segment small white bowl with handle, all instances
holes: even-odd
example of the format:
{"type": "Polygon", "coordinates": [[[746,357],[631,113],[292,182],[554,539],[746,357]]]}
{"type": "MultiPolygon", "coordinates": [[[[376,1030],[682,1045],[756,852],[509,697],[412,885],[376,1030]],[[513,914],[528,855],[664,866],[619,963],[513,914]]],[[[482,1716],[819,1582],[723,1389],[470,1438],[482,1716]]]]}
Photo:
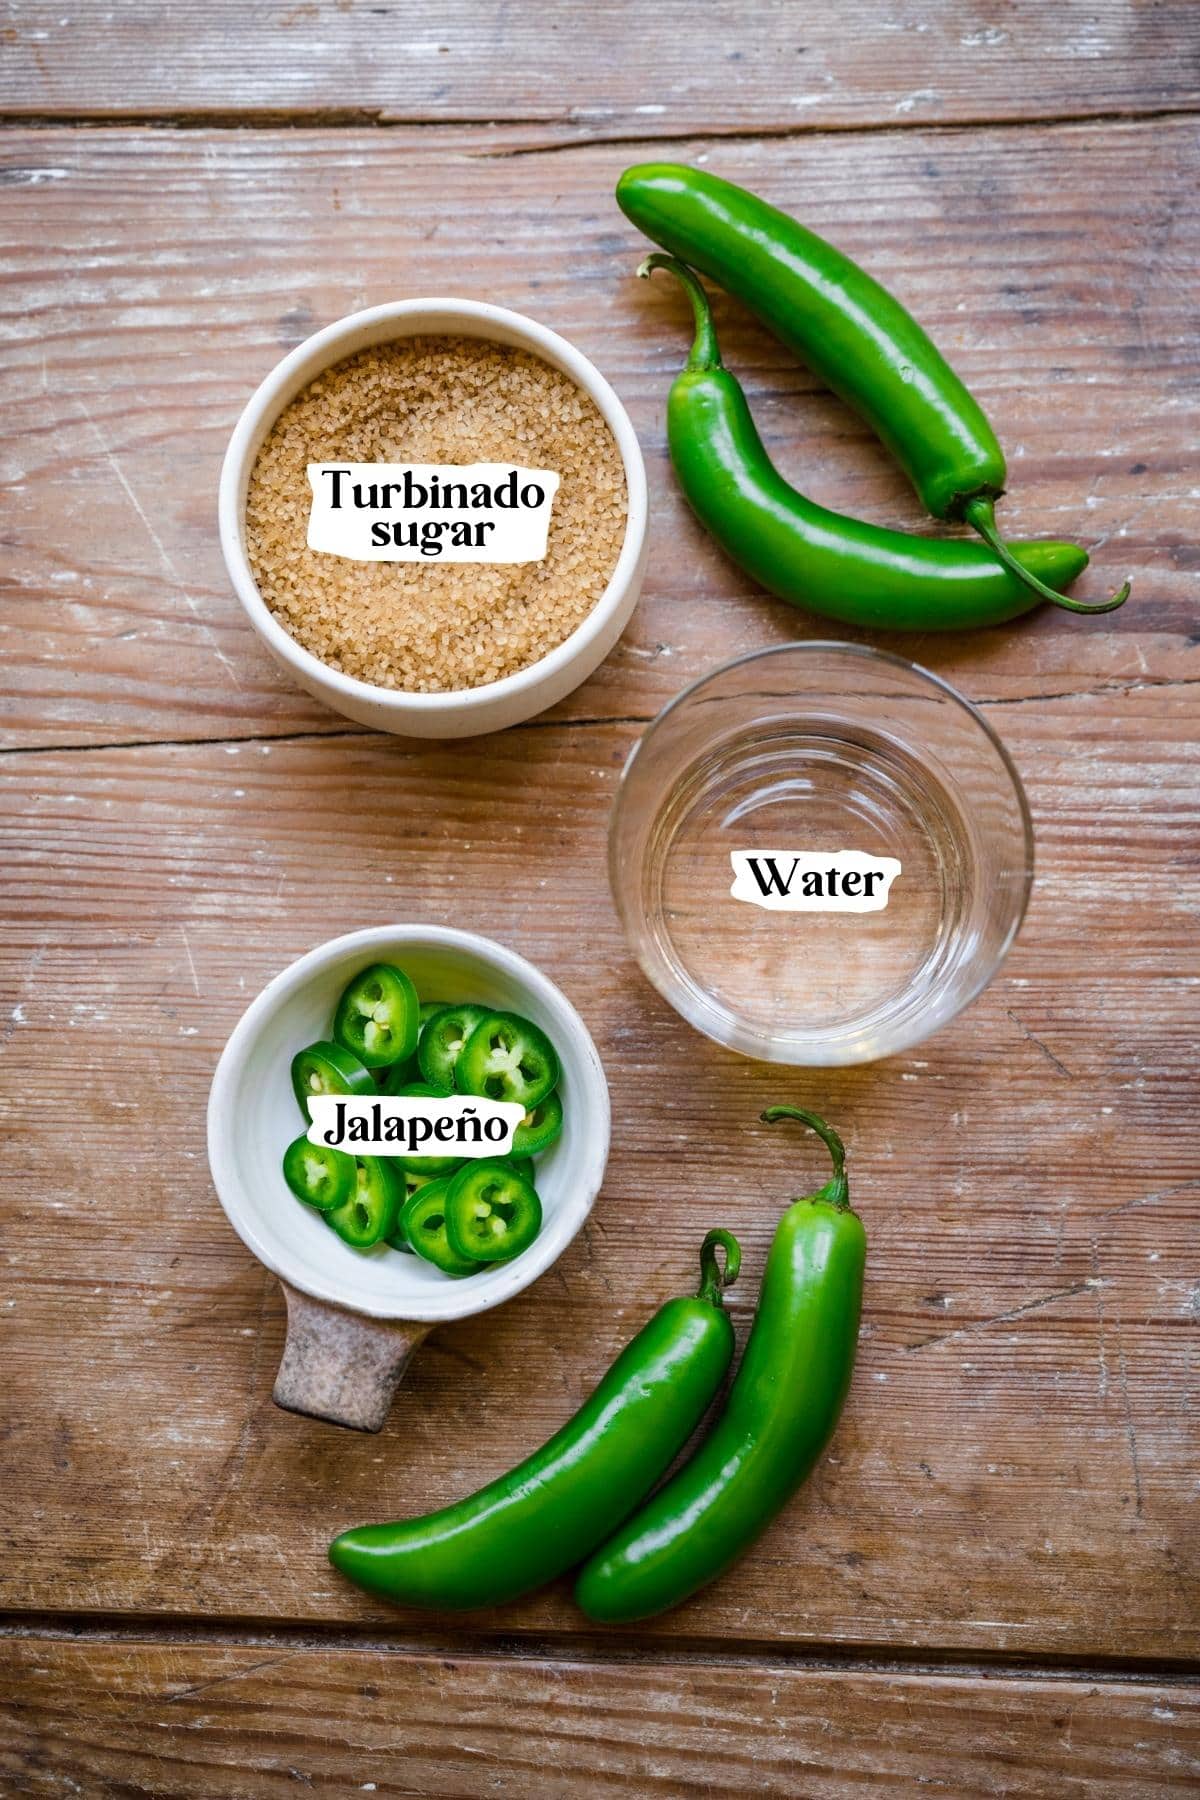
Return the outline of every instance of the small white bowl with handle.
{"type": "Polygon", "coordinates": [[[551,1266],[584,1224],[602,1182],[610,1141],[610,1098],[597,1050],[580,1016],[554,983],[520,955],[486,938],[445,927],[398,925],[360,930],[324,943],[283,970],[254,1000],[230,1036],[216,1067],[208,1107],[208,1154],[214,1185],[231,1224],[253,1254],[279,1277],[288,1306],[287,1338],[274,1390],[275,1403],[288,1410],[369,1432],[381,1428],[410,1356],[434,1325],[486,1311],[517,1294],[551,1266]],[[526,1016],[546,1032],[560,1057],[564,1124],[560,1139],[537,1162],[537,1186],[544,1210],[544,1226],[533,1244],[516,1258],[463,1279],[449,1278],[419,1257],[387,1247],[358,1252],[337,1238],[317,1213],[294,1198],[283,1179],[281,1161],[285,1148],[303,1129],[290,1078],[291,1059],[306,1044],[328,1037],[335,1004],[344,986],[374,961],[392,961],[409,973],[423,1000],[474,1001],[526,1016]]]}
{"type": "Polygon", "coordinates": [[[635,608],[646,568],[648,507],[645,465],[636,433],[620,398],[594,365],[564,338],[523,314],[486,303],[454,298],[426,298],[387,303],[342,318],[300,343],[268,374],[247,403],[233,432],[221,473],[218,510],[220,544],[231,582],[253,628],[273,655],[310,694],[356,722],[395,734],[435,739],[471,736],[522,722],[559,701],[586,679],[612,650],[635,608]],[[527,351],[570,377],[594,402],[612,432],[623,462],[627,496],[626,530],[618,560],[604,591],[581,624],[560,644],[530,667],[474,688],[430,693],[404,691],[372,684],[335,669],[304,648],[277,619],[258,591],[246,549],[245,513],[250,477],[260,448],[283,409],[322,371],[361,351],[414,336],[468,336],[527,351]]]}

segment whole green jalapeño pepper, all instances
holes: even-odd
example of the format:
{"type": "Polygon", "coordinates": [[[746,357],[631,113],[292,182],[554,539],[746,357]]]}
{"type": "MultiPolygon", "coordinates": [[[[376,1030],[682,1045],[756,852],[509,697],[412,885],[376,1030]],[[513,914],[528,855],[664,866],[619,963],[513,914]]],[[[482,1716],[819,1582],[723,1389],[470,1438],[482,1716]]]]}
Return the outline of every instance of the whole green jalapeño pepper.
{"type": "Polygon", "coordinates": [[[858,1333],[866,1248],[864,1226],[849,1206],[842,1144],[836,1133],[817,1116],[787,1105],[764,1111],[762,1120],[797,1119],[819,1133],[832,1154],[833,1177],[816,1195],[793,1201],[779,1222],[770,1250],[753,1327],[723,1413],[695,1455],[584,1566],[574,1591],[583,1611],[600,1622],[622,1622],[647,1617],[672,1607],[715,1578],[753,1543],[813,1468],[836,1426],[851,1380],[858,1333]]]}
{"type": "Polygon", "coordinates": [[[702,1276],[698,1296],[670,1299],[624,1350],[581,1409],[545,1446],[508,1474],[460,1502],[425,1517],[349,1530],[333,1541],[328,1552],[333,1565],[363,1589],[393,1602],[442,1609],[467,1609],[502,1604],[550,1581],[584,1557],[628,1515],[663,1473],[702,1417],[726,1372],[733,1352],[733,1330],[721,1300],[721,1288],[736,1278],[740,1257],[736,1238],[719,1229],[707,1235],[701,1253],[702,1276]],[[727,1263],[722,1275],[715,1252],[723,1247],[727,1263]]]}
{"type": "Polygon", "coordinates": [[[676,164],[644,164],[626,170],[617,184],[616,200],[628,218],[656,243],[739,298],[840,397],[864,417],[903,467],[928,510],[937,518],[964,521],[977,531],[1016,580],[1066,609],[1084,613],[1112,611],[1128,598],[1128,582],[1105,603],[1090,605],[1062,597],[1052,576],[1043,581],[1019,546],[1004,544],[995,526],[994,507],[1008,479],[1004,455],[985,413],[921,327],[894,296],[842,251],[747,190],[702,170],[676,164]]]}
{"type": "MultiPolygon", "coordinates": [[[[695,274],[672,258],[655,253],[642,265],[641,274],[663,267],[676,276],[690,295],[696,334],[686,366],[672,386],[668,403],[668,441],[672,462],[685,497],[700,521],[730,557],[774,595],[829,617],[868,627],[906,631],[955,630],[994,625],[1029,611],[1041,600],[984,545],[972,541],[924,538],[882,528],[826,510],[792,488],[774,468],[761,442],[739,383],[722,365],[707,298],[695,274]]],[[[1012,553],[1040,580],[1065,585],[1087,565],[1086,552],[1070,543],[1014,544],[1012,553]]]]}

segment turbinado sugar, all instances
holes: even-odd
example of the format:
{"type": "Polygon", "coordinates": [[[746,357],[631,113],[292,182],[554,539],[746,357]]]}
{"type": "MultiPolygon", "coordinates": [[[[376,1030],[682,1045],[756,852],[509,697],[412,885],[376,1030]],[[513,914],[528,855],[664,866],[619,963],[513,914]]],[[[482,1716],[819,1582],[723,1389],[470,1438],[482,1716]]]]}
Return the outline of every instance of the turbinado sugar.
{"type": "Polygon", "coordinates": [[[302,646],[330,666],[374,685],[410,692],[443,692],[479,687],[537,663],[582,623],[604,592],[618,559],[625,534],[627,498],[622,456],[595,402],[569,377],[530,353],[478,339],[446,336],[400,339],[356,354],[321,373],[281,413],[259,451],[250,478],[246,515],[247,552],[259,592],[277,619],[302,646]],[[311,496],[306,465],[324,461],[440,464],[507,463],[559,472],[545,560],[518,564],[362,562],[309,549],[306,540],[311,496]]]}

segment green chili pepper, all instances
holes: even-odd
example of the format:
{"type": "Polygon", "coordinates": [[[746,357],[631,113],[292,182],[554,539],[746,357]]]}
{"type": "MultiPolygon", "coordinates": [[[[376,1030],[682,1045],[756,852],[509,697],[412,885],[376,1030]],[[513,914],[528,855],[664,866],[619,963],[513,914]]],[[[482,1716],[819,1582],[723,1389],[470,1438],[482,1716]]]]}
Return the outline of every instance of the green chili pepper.
{"type": "Polygon", "coordinates": [[[443,1609],[470,1609],[504,1603],[550,1581],[589,1553],[634,1508],[672,1461],[708,1407],[728,1367],[733,1351],[733,1331],[721,1301],[721,1288],[736,1279],[740,1256],[736,1238],[721,1230],[708,1233],[701,1252],[702,1278],[698,1296],[670,1299],[629,1344],[576,1415],[530,1459],[470,1497],[427,1517],[349,1530],[334,1540],[328,1553],[335,1567],[365,1590],[394,1602],[443,1609]],[[726,1266],[722,1276],[715,1252],[725,1250],[726,1266]]]}
{"type": "MultiPolygon", "coordinates": [[[[452,1173],[460,1168],[464,1160],[461,1156],[438,1154],[427,1154],[399,1155],[393,1159],[403,1168],[431,1178],[452,1173]]],[[[413,1082],[394,1086],[390,1085],[384,1090],[389,1096],[402,1097],[447,1098],[445,1091],[426,1083],[413,1082]]]]}
{"type": "Polygon", "coordinates": [[[1129,596],[1128,582],[1104,604],[1089,605],[1064,598],[1038,576],[1021,547],[1005,545],[994,526],[994,502],[1004,491],[1007,471],[1003,453],[985,414],[918,323],[892,295],[847,256],[791,218],[740,187],[700,170],[673,164],[644,164],[626,170],[615,191],[622,210],[647,236],[739,298],[835,392],[863,416],[906,471],[927,508],[935,517],[968,522],[1018,581],[1066,609],[1086,613],[1111,611],[1129,596]]]}
{"type": "MultiPolygon", "coordinates": [[[[387,1065],[372,1068],[371,1073],[379,1091],[386,1095],[400,1094],[407,1085],[418,1082],[422,1079],[417,1053],[415,1049],[410,1056],[387,1065]]],[[[431,1016],[445,1009],[446,1003],[442,1001],[420,1003],[418,1017],[418,1037],[431,1016]]]]}
{"type": "Polygon", "coordinates": [[[836,1133],[817,1116],[787,1105],[764,1111],[762,1120],[797,1119],[819,1133],[832,1154],[834,1176],[815,1196],[795,1200],[782,1217],[772,1242],[752,1331],[722,1416],[694,1456],[582,1569],[575,1598],[590,1617],[606,1623],[644,1618],[672,1607],[715,1578],[749,1547],[811,1471],[836,1426],[850,1384],[858,1333],[867,1240],[860,1219],[849,1207],[842,1144],[836,1133]]]}
{"type": "Polygon", "coordinates": [[[408,1201],[421,1189],[442,1178],[424,1174],[393,1164],[401,1184],[400,1207],[395,1224],[387,1236],[386,1242],[395,1249],[411,1253],[413,1248],[409,1241],[403,1222],[404,1209],[408,1201]]]}
{"type": "Polygon", "coordinates": [[[418,1059],[414,1056],[389,1065],[373,1068],[371,1074],[378,1091],[384,1095],[397,1094],[406,1086],[421,1080],[418,1059]]]}
{"type": "Polygon", "coordinates": [[[338,1207],[324,1215],[338,1236],[355,1249],[368,1249],[388,1238],[395,1230],[402,1203],[403,1185],[399,1175],[388,1159],[366,1155],[355,1158],[355,1184],[352,1192],[338,1207]]]}
{"type": "Polygon", "coordinates": [[[369,1068],[385,1067],[408,1060],[417,1049],[420,1005],[416,989],[405,972],[392,964],[378,963],[365,968],[348,983],[339,1000],[334,1019],[334,1038],[369,1068]]]}
{"type": "Polygon", "coordinates": [[[453,1091],[455,1066],[465,1043],[477,1024],[487,1016],[487,1008],[472,1004],[441,1006],[426,1020],[421,1030],[418,1048],[418,1058],[421,1076],[427,1083],[448,1093],[453,1091]]]}
{"type": "Polygon", "coordinates": [[[355,1185],[355,1161],[353,1156],[330,1146],[311,1143],[306,1135],[301,1135],[288,1146],[283,1158],[283,1173],[288,1186],[299,1200],[321,1212],[330,1212],[348,1199],[355,1185]]]}
{"type": "Polygon", "coordinates": [[[446,1203],[451,1182],[449,1177],[440,1177],[423,1183],[403,1205],[400,1226],[408,1247],[448,1276],[461,1277],[477,1273],[483,1265],[479,1261],[461,1255],[451,1244],[447,1229],[446,1203]]]}
{"type": "Polygon", "coordinates": [[[545,1033],[530,1021],[513,1013],[488,1012],[473,1030],[455,1064],[454,1079],[458,1092],[503,1101],[517,1101],[528,1111],[545,1099],[557,1085],[560,1072],[557,1054],[545,1033]]]}
{"type": "MultiPolygon", "coordinates": [[[[697,331],[687,365],[673,383],[668,404],[668,437],[671,459],[683,491],[696,516],[726,552],[768,590],[796,605],[854,624],[905,631],[953,630],[997,624],[1029,611],[1039,600],[984,545],[960,540],[921,538],[871,525],[819,507],[792,488],[774,468],[760,440],[740,384],[722,365],[706,296],[694,273],[673,259],[655,253],[642,266],[641,274],[665,267],[684,284],[692,303],[697,331]]],[[[1052,582],[1068,583],[1087,564],[1086,552],[1068,543],[1019,543],[1013,549],[1030,571],[1052,582]]]]}
{"type": "Polygon", "coordinates": [[[514,1131],[513,1154],[519,1157],[539,1154],[553,1144],[561,1134],[563,1122],[563,1109],[561,1099],[557,1092],[552,1092],[530,1109],[514,1131]]]}
{"type": "Polygon", "coordinates": [[[293,1088],[302,1113],[307,1122],[310,1118],[307,1102],[310,1097],[329,1094],[337,1095],[372,1094],[376,1091],[372,1076],[357,1056],[339,1044],[319,1041],[298,1052],[292,1060],[291,1073],[293,1088]]]}
{"type": "Polygon", "coordinates": [[[533,1243],[542,1226],[542,1206],[534,1186],[507,1159],[489,1158],[467,1162],[450,1181],[445,1200],[446,1232],[451,1248],[459,1255],[481,1264],[509,1261],[533,1243]]]}

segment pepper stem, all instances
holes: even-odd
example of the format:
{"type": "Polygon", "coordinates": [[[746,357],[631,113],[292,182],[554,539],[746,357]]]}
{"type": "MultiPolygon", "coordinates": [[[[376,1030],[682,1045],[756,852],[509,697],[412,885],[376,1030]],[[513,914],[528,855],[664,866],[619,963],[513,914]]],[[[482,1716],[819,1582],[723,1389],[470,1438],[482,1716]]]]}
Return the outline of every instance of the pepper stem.
{"type": "Polygon", "coordinates": [[[707,295],[696,274],[678,258],[656,251],[648,256],[636,271],[639,277],[648,279],[656,269],[663,269],[675,276],[687,293],[691,302],[695,326],[695,336],[686,366],[687,370],[697,372],[721,367],[721,357],[707,295]]]}
{"type": "Polygon", "coordinates": [[[722,1289],[735,1281],[739,1272],[741,1259],[740,1245],[733,1233],[718,1227],[707,1234],[700,1250],[701,1280],[697,1295],[715,1306],[720,1306],[722,1289]],[[725,1250],[725,1266],[722,1274],[717,1256],[718,1246],[725,1250]]]}
{"type": "Polygon", "coordinates": [[[1116,593],[1103,603],[1085,603],[1076,601],[1054,590],[1021,565],[1000,536],[994,520],[994,503],[991,497],[980,495],[965,506],[963,516],[984,540],[1005,567],[1024,585],[1060,607],[1079,614],[1100,614],[1109,612],[1123,605],[1130,592],[1130,584],[1127,580],[1116,593]]]}
{"type": "Polygon", "coordinates": [[[845,1148],[837,1132],[816,1114],[790,1105],[776,1105],[765,1110],[760,1115],[761,1121],[772,1125],[782,1119],[795,1120],[807,1126],[821,1138],[829,1151],[833,1165],[833,1174],[823,1188],[811,1198],[826,1200],[840,1207],[846,1207],[849,1203],[848,1183],[845,1173],[845,1148]]]}

